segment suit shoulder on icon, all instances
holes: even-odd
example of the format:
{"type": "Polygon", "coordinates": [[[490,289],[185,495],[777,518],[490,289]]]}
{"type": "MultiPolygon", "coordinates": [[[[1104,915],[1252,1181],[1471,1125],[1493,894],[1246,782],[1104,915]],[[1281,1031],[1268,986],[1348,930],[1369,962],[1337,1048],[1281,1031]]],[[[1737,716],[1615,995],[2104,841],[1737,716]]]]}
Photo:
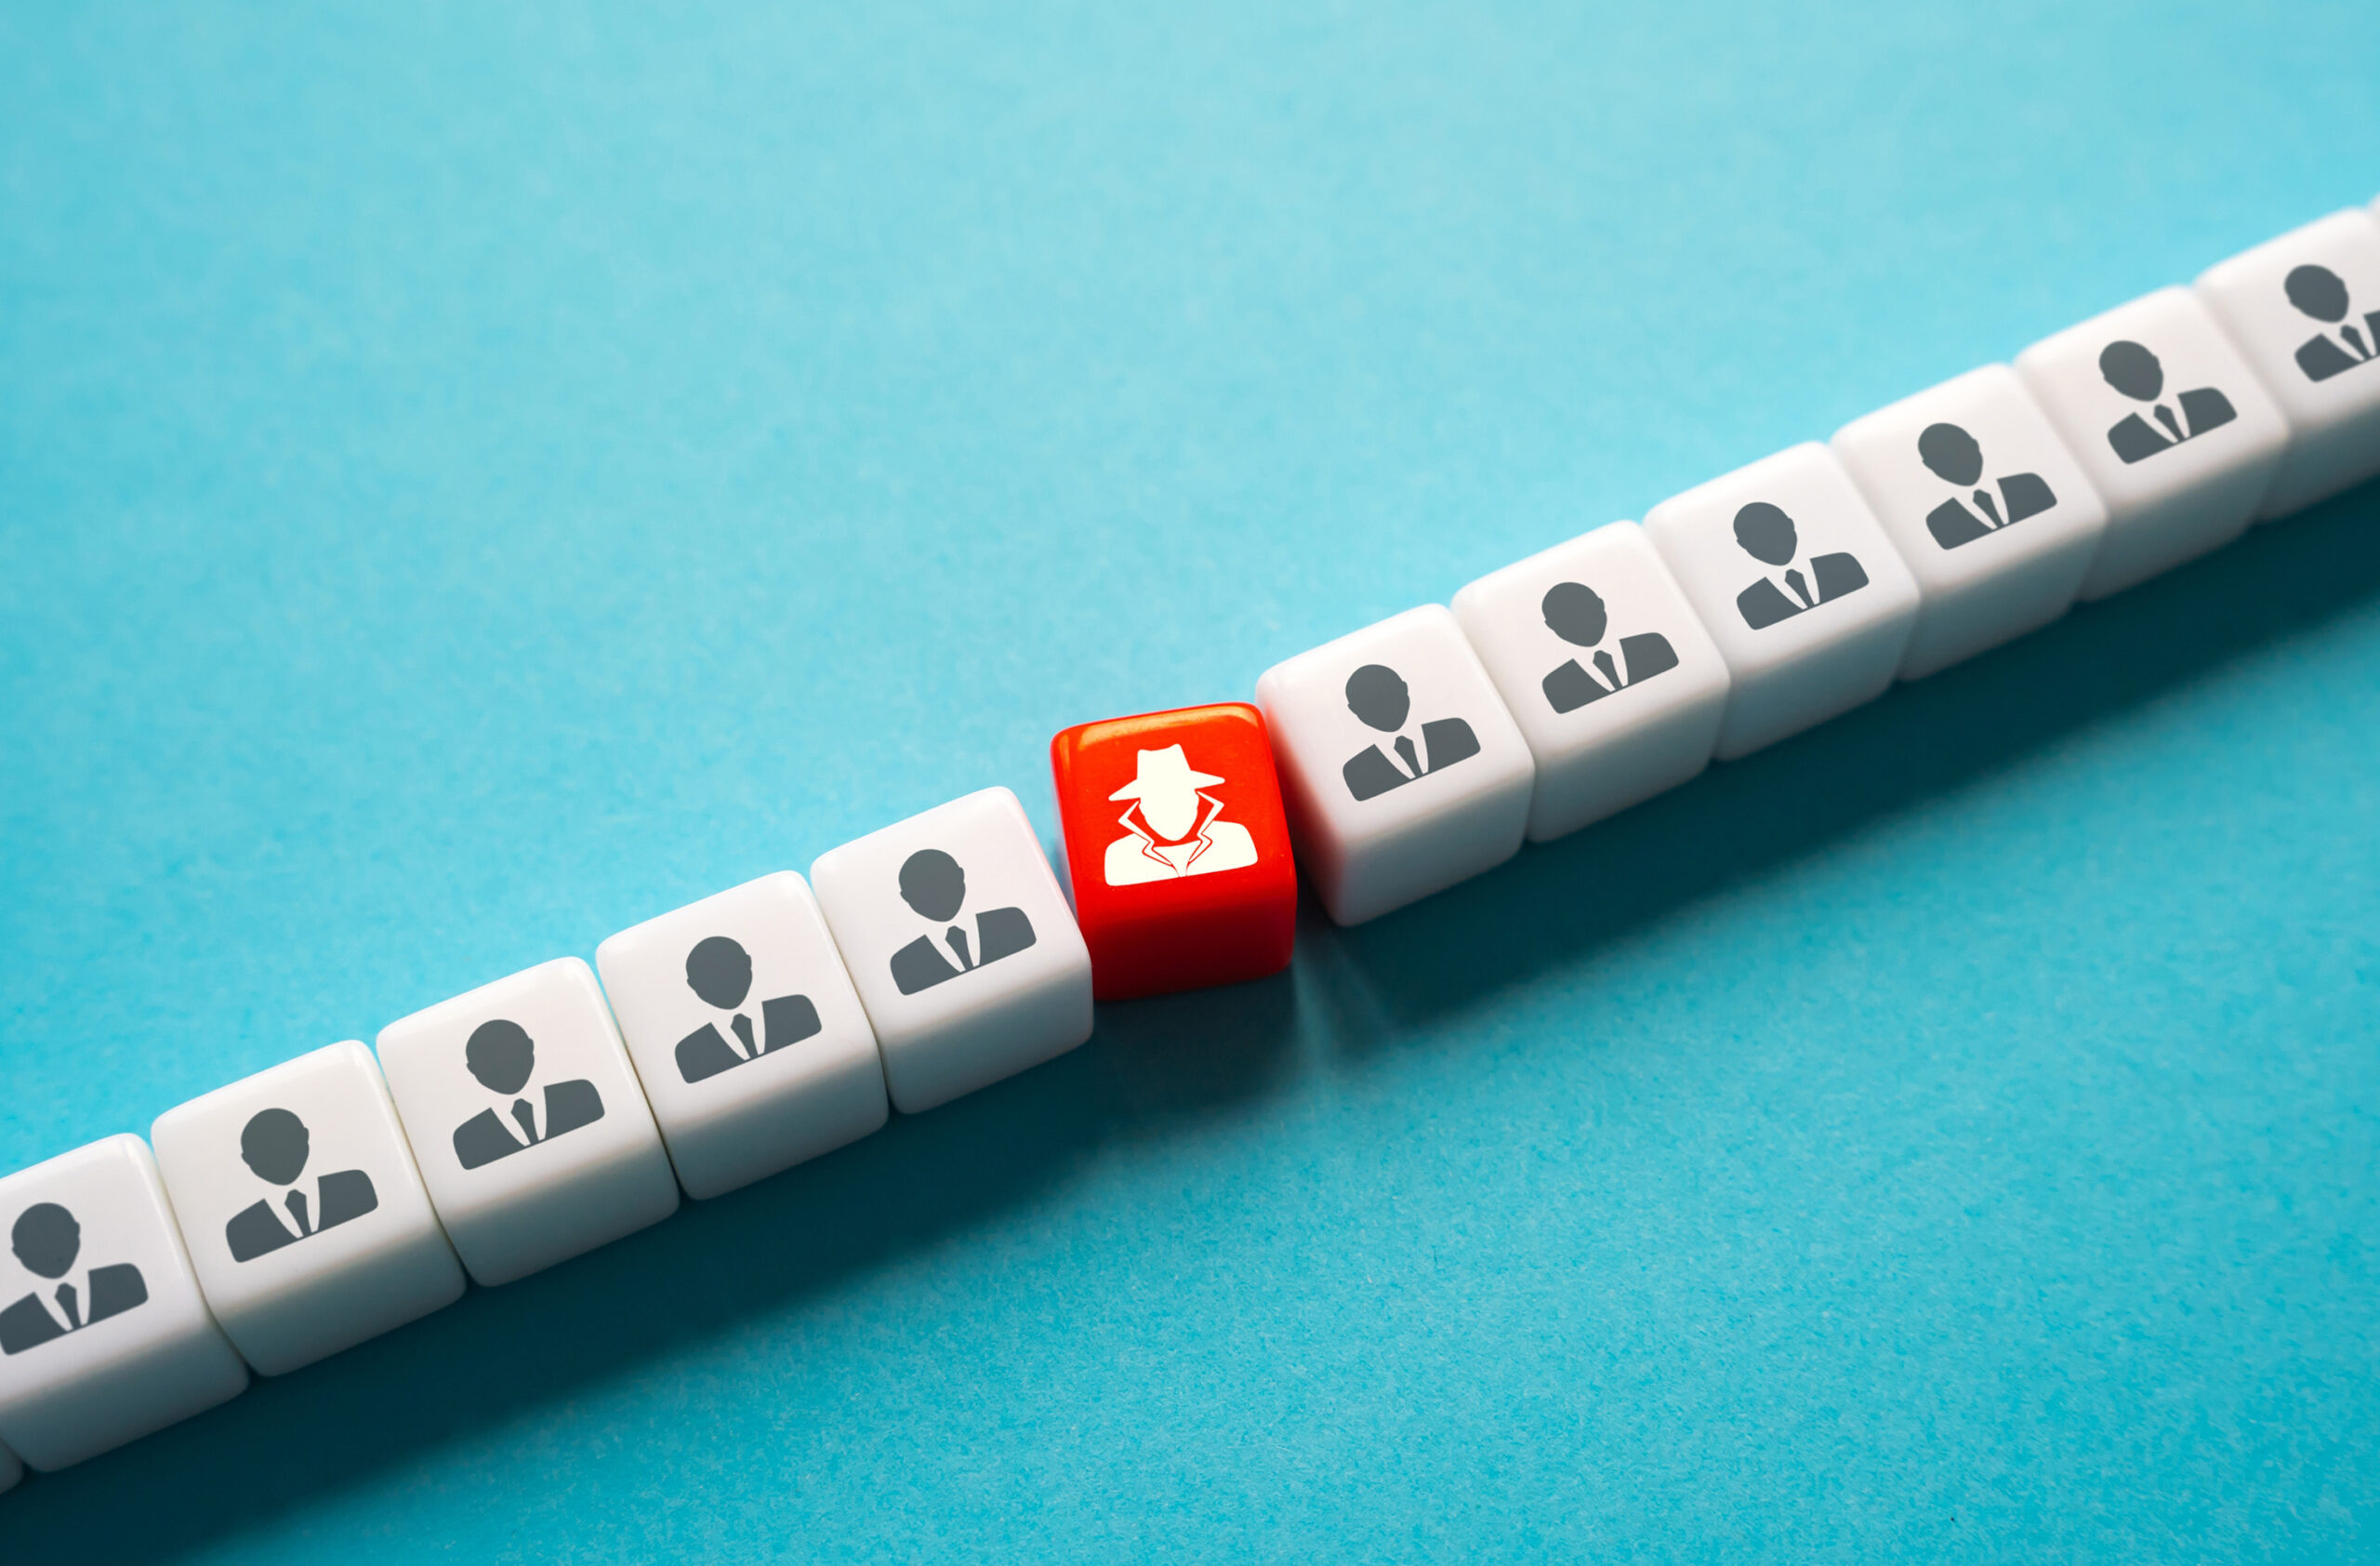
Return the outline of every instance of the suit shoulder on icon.
{"type": "MultiPolygon", "coordinates": [[[[1079,724],[1052,737],[1051,766],[1077,918],[1092,962],[1094,992],[1102,1000],[1117,1000],[1262,977],[1288,964],[1293,937],[1296,893],[1288,829],[1263,721],[1252,706],[1229,703],[1079,724]]],[[[1383,757],[1381,790],[1406,780],[1383,757]]],[[[1458,741],[1447,735],[1435,741],[1442,754],[1458,741]]]]}

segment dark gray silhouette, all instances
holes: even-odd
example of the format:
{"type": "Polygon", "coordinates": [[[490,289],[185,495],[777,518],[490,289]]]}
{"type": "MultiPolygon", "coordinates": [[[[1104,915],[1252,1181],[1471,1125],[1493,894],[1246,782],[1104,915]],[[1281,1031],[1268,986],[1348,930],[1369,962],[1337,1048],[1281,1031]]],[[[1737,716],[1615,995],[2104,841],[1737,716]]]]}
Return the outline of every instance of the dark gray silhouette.
{"type": "MultiPolygon", "coordinates": [[[[541,1130],[536,1107],[525,1097],[514,1096],[509,1113],[521,1131],[518,1136],[493,1109],[483,1109],[453,1133],[453,1147],[463,1169],[475,1169],[602,1120],[605,1111],[596,1086],[588,1080],[574,1080],[549,1084],[543,1090],[544,1123],[541,1130]]],[[[497,1019],[483,1024],[469,1037],[465,1061],[473,1077],[491,1092],[502,1095],[519,1095],[535,1068],[535,1046],[525,1029],[510,1020],[497,1019]]]]}
{"type": "MultiPolygon", "coordinates": [[[[1998,498],[1990,488],[1975,487],[1968,498],[1952,497],[1935,508],[1925,518],[1928,530],[1940,547],[1950,550],[2053,508],[2057,502],[2048,484],[2035,473],[2020,472],[1997,479],[1998,498]]],[[[1964,429],[1950,423],[1935,423],[1922,432],[1917,445],[1921,458],[1928,469],[1948,483],[1964,487],[1977,485],[1985,470],[1981,447],[1964,429]]]]}
{"type": "Polygon", "coordinates": [[[964,872],[955,858],[939,849],[925,849],[910,855],[898,874],[902,897],[920,918],[949,925],[943,936],[957,963],[946,958],[930,936],[920,936],[894,953],[890,967],[901,994],[912,994],[1032,947],[1037,937],[1026,914],[1019,907],[998,908],[978,915],[972,943],[967,930],[954,922],[966,897],[964,872]]]}
{"type": "Polygon", "coordinates": [[[752,985],[753,972],[749,952],[734,939],[720,935],[701,940],[689,953],[685,965],[688,985],[706,1004],[733,1015],[728,1024],[740,1048],[730,1044],[717,1024],[709,1021],[677,1043],[675,1056],[682,1080],[691,1085],[818,1033],[822,1024],[813,1003],[805,994],[767,999],[760,1003],[761,1024],[757,1036],[751,1016],[740,1010],[752,985]]]}
{"type": "Polygon", "coordinates": [[[12,1356],[83,1329],[142,1305],[149,1299],[145,1282],[136,1266],[118,1263],[93,1268],[86,1276],[87,1311],[82,1289],[62,1281],[73,1267],[82,1243],[79,1224],[65,1207],[43,1201],[26,1209],[12,1227],[12,1248],[17,1260],[36,1277],[58,1281],[51,1296],[58,1307],[55,1314],[35,1290],[0,1310],[0,1353],[12,1356]]]}
{"type": "Polygon", "coordinates": [[[2294,360],[2311,381],[2322,381],[2380,356],[2380,312],[2366,312],[2361,328],[2347,321],[2352,306],[2346,283],[2327,268],[2310,264],[2294,268],[2284,280],[2284,290],[2293,306],[2307,316],[2337,329],[2336,338],[2325,332],[2307,340],[2296,350],[2294,360]]]}
{"type": "Polygon", "coordinates": [[[2184,392],[2177,397],[2179,416],[2162,402],[2163,374],[2161,363],[2149,350],[2137,342],[2120,340],[2107,345],[2098,360],[2103,378],[2113,390],[2136,401],[2153,404],[2154,426],[2137,413],[2128,414],[2107,432],[2110,446],[2127,466],[2234,421],[2237,412],[2223,392],[2211,387],[2184,392]]]}
{"type": "MultiPolygon", "coordinates": [[[[317,1181],[316,1199],[311,1202],[306,1192],[291,1188],[282,1199],[290,1219],[286,1224],[269,1200],[260,1200],[234,1215],[226,1226],[226,1240],[235,1263],[248,1261],[377,1210],[377,1193],[367,1174],[352,1169],[325,1174],[317,1181]]],[[[292,1187],[303,1171],[311,1152],[310,1133],[296,1114],[275,1107],[259,1112],[247,1122],[241,1136],[241,1158],[257,1176],[276,1186],[292,1187]]]]}
{"type": "Polygon", "coordinates": [[[1758,630],[1866,587],[1870,579],[1855,556],[1844,551],[1819,555],[1810,561],[1807,579],[1801,569],[1790,565],[1798,553],[1798,536],[1792,520],[1779,508],[1765,501],[1750,503],[1739,510],[1734,520],[1734,532],[1740,547],[1765,565],[1789,567],[1783,572],[1784,587],[1765,577],[1738,594],[1737,604],[1749,628],[1758,630]]]}
{"type": "Polygon", "coordinates": [[[1549,589],[1540,604],[1544,622],[1557,636],[1575,645],[1592,649],[1593,673],[1576,658],[1565,662],[1544,677],[1540,686],[1556,713],[1566,713],[1677,667],[1678,659],[1671,644],[1659,633],[1642,633],[1620,639],[1618,658],[1599,647],[1609,627],[1605,600],[1584,584],[1566,580],[1549,589]]]}
{"type": "Polygon", "coordinates": [[[1422,723],[1420,744],[1400,733],[1409,713],[1409,692],[1403,679],[1385,666],[1371,664],[1357,669],[1345,683],[1347,707],[1368,726],[1397,736],[1392,744],[1398,759],[1394,762],[1375,744],[1344,763],[1342,774],[1355,800],[1364,802],[1478,754],[1479,745],[1471,725],[1458,717],[1422,723]]]}

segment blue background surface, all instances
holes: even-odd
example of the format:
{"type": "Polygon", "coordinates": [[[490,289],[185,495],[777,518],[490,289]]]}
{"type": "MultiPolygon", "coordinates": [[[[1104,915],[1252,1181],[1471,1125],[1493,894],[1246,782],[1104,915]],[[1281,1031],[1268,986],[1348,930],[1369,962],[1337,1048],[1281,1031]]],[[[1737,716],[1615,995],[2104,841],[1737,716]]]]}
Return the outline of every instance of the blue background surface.
{"type": "MultiPolygon", "coordinates": [[[[632,7],[11,7],[0,33],[0,1169],[130,1128],[198,1094],[989,783],[1016,787],[1048,836],[1047,737],[1076,721],[1246,695],[1268,664],[1981,362],[2380,189],[2380,35],[2369,4],[2096,6],[1211,7],[1011,4],[643,13],[632,7]]],[[[251,1393],[221,1411],[0,1499],[0,1552],[18,1561],[954,1558],[1013,1559],[2334,1559],[2380,1549],[2380,488],[2373,486],[1359,932],[1305,918],[1293,970],[1251,988],[1104,1009],[1094,1042],[1059,1062],[251,1393]]]]}

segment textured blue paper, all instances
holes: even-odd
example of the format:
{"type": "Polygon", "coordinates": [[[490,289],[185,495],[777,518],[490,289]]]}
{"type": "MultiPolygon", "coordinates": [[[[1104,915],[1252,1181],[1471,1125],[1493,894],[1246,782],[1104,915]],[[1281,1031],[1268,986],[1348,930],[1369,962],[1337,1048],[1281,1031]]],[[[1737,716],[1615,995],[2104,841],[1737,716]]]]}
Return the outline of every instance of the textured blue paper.
{"type": "MultiPolygon", "coordinates": [[[[1950,375],[2380,189],[2380,28],[2366,3],[1504,8],[1008,4],[958,7],[26,7],[0,20],[0,1169],[130,1128],[203,1092],[984,785],[1015,786],[1047,834],[1046,739],[1078,720],[1246,695],[1267,664],[1950,375]]],[[[291,1377],[165,1434],[0,1499],[7,1560],[1167,1559],[2335,1559],[2373,1553],[2380,1528],[2380,491],[2371,488],[1368,929],[1305,923],[1291,973],[1244,989],[1104,1009],[1095,1042],[1063,1061],[291,1377]]]]}

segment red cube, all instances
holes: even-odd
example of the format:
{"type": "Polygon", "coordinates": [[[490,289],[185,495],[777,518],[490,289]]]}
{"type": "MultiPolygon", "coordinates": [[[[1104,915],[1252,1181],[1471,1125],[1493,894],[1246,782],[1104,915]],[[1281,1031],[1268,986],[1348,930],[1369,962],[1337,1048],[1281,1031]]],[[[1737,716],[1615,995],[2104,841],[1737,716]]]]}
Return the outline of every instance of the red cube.
{"type": "Polygon", "coordinates": [[[1260,711],[1246,703],[1229,703],[1091,723],[1055,736],[1051,754],[1066,864],[1078,922],[1091,953],[1095,998],[1119,1000],[1246,980],[1277,973],[1290,962],[1297,898],[1294,864],[1268,737],[1260,711]]]}

